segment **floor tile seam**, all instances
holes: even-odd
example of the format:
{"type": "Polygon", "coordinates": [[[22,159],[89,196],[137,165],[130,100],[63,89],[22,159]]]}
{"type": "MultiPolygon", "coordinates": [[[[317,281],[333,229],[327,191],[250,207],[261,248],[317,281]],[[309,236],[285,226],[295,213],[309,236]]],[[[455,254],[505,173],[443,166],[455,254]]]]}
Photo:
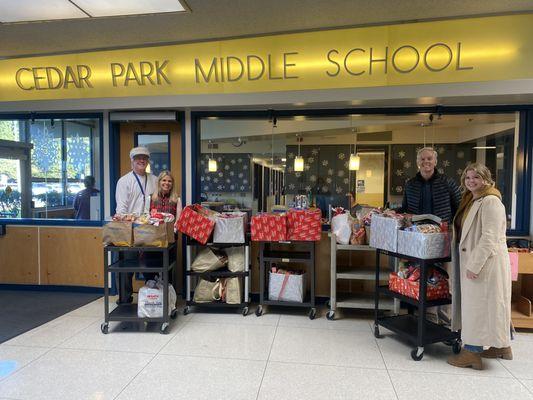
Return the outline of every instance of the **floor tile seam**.
{"type": "Polygon", "coordinates": [[[92,351],[102,353],[109,353],[126,354],[137,355],[141,354],[148,355],[153,355],[157,354],[152,352],[130,351],[121,350],[107,349],[86,348],[66,347],[55,347],[50,349],[50,351],[53,350],[68,350],[80,352],[87,352],[92,351]]]}
{"type": "Polygon", "coordinates": [[[388,368],[389,371],[396,372],[422,374],[433,374],[446,375],[456,377],[471,377],[482,378],[495,379],[516,380],[520,380],[513,376],[501,376],[495,375],[477,374],[474,372],[469,373],[469,372],[465,373],[453,372],[433,371],[429,371],[409,370],[397,368],[388,368]]]}
{"type": "Polygon", "coordinates": [[[508,371],[510,375],[520,382],[521,385],[524,386],[529,393],[533,394],[533,389],[531,389],[526,385],[523,383],[521,378],[519,378],[504,364],[507,364],[501,361],[503,360],[497,359],[498,362],[508,371]]]}
{"type": "Polygon", "coordinates": [[[281,319],[281,315],[279,315],[277,321],[277,325],[276,323],[274,334],[272,339],[268,356],[264,366],[263,371],[260,382],[258,386],[256,397],[256,400],[260,399],[259,398],[263,382],[266,372],[270,358],[275,340],[279,326],[280,321],[281,319]]]}
{"type": "Polygon", "coordinates": [[[265,359],[257,359],[245,358],[225,357],[217,356],[203,355],[199,355],[171,353],[160,352],[156,355],[166,356],[185,357],[205,359],[226,360],[244,361],[263,362],[267,362],[267,360],[265,359]]]}
{"type": "Polygon", "coordinates": [[[287,361],[269,360],[268,363],[278,363],[294,365],[316,366],[323,367],[327,367],[340,368],[364,370],[379,371],[385,371],[385,368],[367,367],[351,365],[337,365],[331,364],[313,363],[301,361],[287,361]]]}
{"type": "MultiPolygon", "coordinates": [[[[303,329],[317,331],[317,330],[321,331],[338,332],[363,333],[367,333],[367,331],[365,330],[351,329],[321,328],[306,327],[302,326],[284,325],[279,325],[280,328],[284,328],[303,329]]],[[[369,333],[372,334],[372,332],[369,333]]]]}
{"type": "Polygon", "coordinates": [[[53,348],[47,348],[47,350],[42,354],[36,357],[35,359],[31,360],[26,364],[17,370],[12,373],[12,374],[0,379],[0,383],[4,382],[9,379],[18,374],[23,370],[38,360],[42,358],[46,355],[51,351],[55,349],[53,348]]]}
{"type": "Polygon", "coordinates": [[[271,327],[275,327],[278,325],[274,324],[263,324],[249,323],[243,324],[236,322],[223,322],[219,321],[213,322],[209,322],[201,321],[203,322],[195,321],[191,319],[189,322],[188,320],[188,322],[196,324],[209,325],[215,325],[220,326],[218,325],[223,325],[240,326],[238,327],[247,326],[259,326],[263,327],[267,326],[271,327]]]}
{"type": "Polygon", "coordinates": [[[18,347],[28,349],[50,349],[53,347],[45,346],[34,346],[15,344],[9,344],[7,342],[0,344],[0,351],[2,347],[18,347]]]}
{"type": "Polygon", "coordinates": [[[129,380],[117,394],[113,399],[114,400],[118,399],[120,396],[126,389],[136,378],[140,374],[150,365],[155,358],[157,354],[154,354],[151,359],[147,361],[143,367],[129,380]]]}
{"type": "Polygon", "coordinates": [[[95,321],[88,324],[88,325],[78,330],[71,335],[61,341],[53,346],[51,346],[52,349],[57,348],[66,342],[87,329],[89,329],[92,325],[97,323],[99,321],[95,321]]]}
{"type": "Polygon", "coordinates": [[[171,336],[169,335],[167,342],[163,344],[155,354],[155,356],[159,355],[164,348],[177,336],[179,332],[181,332],[186,325],[190,322],[190,319],[185,321],[184,322],[171,336]]]}
{"type": "Polygon", "coordinates": [[[399,400],[400,398],[397,391],[391,375],[381,348],[379,344],[378,338],[374,336],[374,339],[376,343],[376,345],[380,354],[390,383],[396,397],[399,400]]]}

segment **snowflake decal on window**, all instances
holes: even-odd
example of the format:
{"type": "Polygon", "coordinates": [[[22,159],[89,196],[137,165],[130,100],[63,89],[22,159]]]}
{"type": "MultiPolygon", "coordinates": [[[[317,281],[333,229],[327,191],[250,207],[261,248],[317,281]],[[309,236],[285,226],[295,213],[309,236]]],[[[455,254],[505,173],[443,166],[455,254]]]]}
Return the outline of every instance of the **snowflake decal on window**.
{"type": "Polygon", "coordinates": [[[211,181],[211,177],[209,176],[207,176],[206,179],[206,181],[209,181],[207,182],[211,181]]]}
{"type": "Polygon", "coordinates": [[[341,194],[343,192],[343,188],[341,186],[337,186],[336,188],[336,192],[339,194],[341,194]]]}
{"type": "Polygon", "coordinates": [[[246,164],[245,165],[244,164],[242,168],[244,169],[242,170],[248,170],[248,165],[246,164]]]}
{"type": "Polygon", "coordinates": [[[443,167],[449,167],[451,164],[449,160],[443,160],[442,163],[441,163],[443,167]]]}
{"type": "Polygon", "coordinates": [[[223,189],[223,185],[218,185],[217,188],[218,190],[222,190],[223,189]]]}
{"type": "Polygon", "coordinates": [[[330,170],[329,168],[327,172],[328,174],[328,175],[332,176],[334,174],[334,170],[330,168],[330,170]]]}
{"type": "Polygon", "coordinates": [[[225,171],[230,170],[230,166],[229,165],[225,165],[224,168],[224,170],[227,170],[225,171]]]}
{"type": "Polygon", "coordinates": [[[318,155],[319,152],[318,149],[314,148],[316,149],[312,149],[311,153],[315,156],[318,155]]]}
{"type": "Polygon", "coordinates": [[[343,182],[345,183],[343,184],[347,184],[345,185],[349,184],[349,179],[348,178],[344,178],[343,182]]]}
{"type": "Polygon", "coordinates": [[[407,161],[405,161],[403,165],[405,166],[403,167],[407,169],[411,167],[411,162],[407,161]]]}
{"type": "Polygon", "coordinates": [[[344,168],[348,168],[349,166],[349,161],[346,161],[344,164],[344,168]]]}
{"type": "Polygon", "coordinates": [[[218,175],[219,177],[223,177],[223,172],[219,172],[218,175]]]}
{"type": "Polygon", "coordinates": [[[400,158],[404,158],[406,154],[405,151],[399,151],[398,153],[398,157],[400,158]]]}
{"type": "Polygon", "coordinates": [[[227,182],[228,184],[232,182],[231,181],[228,177],[226,180],[226,184],[227,182]]]}
{"type": "Polygon", "coordinates": [[[230,171],[229,174],[230,176],[234,176],[234,171],[230,171]]]}
{"type": "Polygon", "coordinates": [[[312,164],[312,162],[313,164],[315,160],[314,157],[309,157],[308,159],[308,163],[312,164]]]}
{"type": "Polygon", "coordinates": [[[329,191],[329,190],[328,186],[322,186],[321,190],[325,193],[329,191]]]}
{"type": "Polygon", "coordinates": [[[216,178],[213,178],[213,182],[216,183],[218,183],[219,179],[218,181],[218,178],[214,177],[216,178]]]}
{"type": "Polygon", "coordinates": [[[244,179],[242,183],[246,185],[248,184],[248,180],[246,179],[244,179]]]}
{"type": "Polygon", "coordinates": [[[438,149],[438,153],[440,154],[444,154],[445,152],[445,148],[443,147],[439,147],[438,149]]]}
{"type": "Polygon", "coordinates": [[[295,154],[291,152],[287,154],[287,158],[294,158],[295,156],[295,154]]]}
{"type": "Polygon", "coordinates": [[[235,188],[235,185],[231,184],[233,185],[230,185],[230,190],[232,190],[232,192],[235,188]]]}
{"type": "Polygon", "coordinates": [[[345,172],[344,170],[340,170],[337,172],[337,176],[339,177],[343,177],[345,173],[345,172]]]}
{"type": "Polygon", "coordinates": [[[294,190],[295,189],[295,185],[291,183],[290,185],[289,183],[289,188],[290,190],[294,190]]]}
{"type": "Polygon", "coordinates": [[[310,170],[310,165],[306,164],[304,167],[305,170],[308,171],[310,170]]]}
{"type": "Polygon", "coordinates": [[[444,169],[443,168],[439,168],[438,171],[440,174],[444,174],[444,169]]]}
{"type": "Polygon", "coordinates": [[[205,178],[203,177],[205,176],[201,176],[200,178],[202,183],[203,182],[205,178]]]}
{"type": "Polygon", "coordinates": [[[301,176],[301,172],[296,172],[295,175],[296,178],[300,178],[301,176]]]}
{"type": "Polygon", "coordinates": [[[396,190],[397,193],[401,193],[403,191],[403,187],[401,186],[396,186],[395,190],[396,190]]]}
{"type": "Polygon", "coordinates": [[[331,177],[327,177],[326,179],[326,183],[331,184],[332,182],[332,181],[331,177]]]}
{"type": "Polygon", "coordinates": [[[329,161],[327,160],[323,160],[322,163],[323,166],[328,166],[329,165],[329,161]]]}
{"type": "Polygon", "coordinates": [[[235,164],[236,163],[235,159],[231,159],[230,162],[231,164],[235,164]]]}
{"type": "Polygon", "coordinates": [[[316,182],[317,178],[315,175],[311,175],[310,177],[310,181],[312,182],[316,182]]]}
{"type": "Polygon", "coordinates": [[[344,153],[340,153],[339,152],[338,157],[340,160],[344,160],[345,159],[345,155],[344,153]]]}
{"type": "Polygon", "coordinates": [[[238,176],[238,178],[243,178],[244,174],[243,176],[243,173],[239,173],[238,176]]]}
{"type": "Polygon", "coordinates": [[[223,161],[222,157],[218,157],[217,160],[218,162],[222,162],[223,161]]]}
{"type": "Polygon", "coordinates": [[[404,171],[402,170],[396,170],[395,174],[398,176],[402,176],[404,171]]]}
{"type": "Polygon", "coordinates": [[[243,159],[242,161],[242,158],[241,158],[237,159],[238,164],[239,163],[242,163],[243,159]]]}
{"type": "Polygon", "coordinates": [[[307,185],[305,188],[306,191],[309,192],[311,191],[311,186],[307,185]]]}

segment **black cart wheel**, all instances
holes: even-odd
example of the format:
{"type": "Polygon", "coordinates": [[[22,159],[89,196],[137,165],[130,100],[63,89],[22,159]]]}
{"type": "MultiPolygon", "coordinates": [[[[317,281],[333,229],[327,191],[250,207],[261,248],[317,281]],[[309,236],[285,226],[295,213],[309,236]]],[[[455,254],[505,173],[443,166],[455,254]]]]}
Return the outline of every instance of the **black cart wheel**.
{"type": "Polygon", "coordinates": [[[379,325],[375,323],[373,327],[374,329],[374,334],[375,338],[382,338],[382,337],[379,330],[379,325]]]}
{"type": "Polygon", "coordinates": [[[259,317],[263,314],[263,310],[261,305],[259,305],[256,310],[255,313],[256,316],[259,317]]]}
{"type": "Polygon", "coordinates": [[[452,350],[454,354],[458,354],[460,353],[462,348],[462,344],[460,340],[456,340],[452,346],[452,350]]]}
{"type": "Polygon", "coordinates": [[[308,316],[310,320],[314,320],[316,316],[316,310],[317,309],[314,308],[310,309],[308,316]]]}
{"type": "Polygon", "coordinates": [[[101,324],[101,331],[103,334],[107,334],[108,332],[108,330],[109,326],[107,322],[105,322],[101,324]]]}
{"type": "Polygon", "coordinates": [[[168,332],[169,323],[167,322],[163,322],[165,323],[162,323],[160,331],[161,334],[167,334],[168,332]]]}
{"type": "Polygon", "coordinates": [[[185,315],[188,315],[190,313],[190,309],[189,306],[186,306],[183,311],[184,316],[185,315]]]}
{"type": "Polygon", "coordinates": [[[335,316],[335,311],[330,310],[330,311],[327,312],[326,317],[329,321],[334,320],[335,316]]]}
{"type": "Polygon", "coordinates": [[[173,310],[170,315],[170,318],[174,320],[175,319],[177,318],[178,312],[177,308],[173,310]]]}
{"type": "Polygon", "coordinates": [[[418,347],[420,348],[416,348],[411,351],[411,356],[413,360],[418,361],[422,360],[424,353],[424,351],[423,347],[418,347]]]}
{"type": "Polygon", "coordinates": [[[247,316],[249,311],[249,308],[248,307],[244,307],[242,311],[242,315],[245,316],[247,316]]]}

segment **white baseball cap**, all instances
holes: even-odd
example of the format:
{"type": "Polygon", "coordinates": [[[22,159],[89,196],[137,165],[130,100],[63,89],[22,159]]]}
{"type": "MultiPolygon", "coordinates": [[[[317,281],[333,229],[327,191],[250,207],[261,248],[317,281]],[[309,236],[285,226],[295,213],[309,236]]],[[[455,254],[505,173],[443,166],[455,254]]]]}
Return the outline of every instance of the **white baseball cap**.
{"type": "Polygon", "coordinates": [[[145,147],[135,147],[131,149],[130,154],[130,159],[133,160],[135,156],[142,155],[146,155],[144,156],[150,157],[150,154],[149,150],[145,147]]]}

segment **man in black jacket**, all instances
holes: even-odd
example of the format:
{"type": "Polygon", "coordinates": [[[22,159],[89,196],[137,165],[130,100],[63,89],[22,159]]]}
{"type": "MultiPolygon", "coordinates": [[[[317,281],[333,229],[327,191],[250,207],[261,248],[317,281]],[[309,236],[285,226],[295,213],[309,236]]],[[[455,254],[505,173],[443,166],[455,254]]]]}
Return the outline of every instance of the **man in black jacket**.
{"type": "Polygon", "coordinates": [[[459,205],[461,198],[461,193],[460,189],[453,179],[441,174],[435,169],[437,164],[437,153],[432,147],[424,147],[417,152],[417,163],[419,170],[416,176],[406,181],[404,189],[404,196],[402,206],[400,211],[412,214],[432,214],[438,216],[444,221],[451,223],[459,205]]]}

